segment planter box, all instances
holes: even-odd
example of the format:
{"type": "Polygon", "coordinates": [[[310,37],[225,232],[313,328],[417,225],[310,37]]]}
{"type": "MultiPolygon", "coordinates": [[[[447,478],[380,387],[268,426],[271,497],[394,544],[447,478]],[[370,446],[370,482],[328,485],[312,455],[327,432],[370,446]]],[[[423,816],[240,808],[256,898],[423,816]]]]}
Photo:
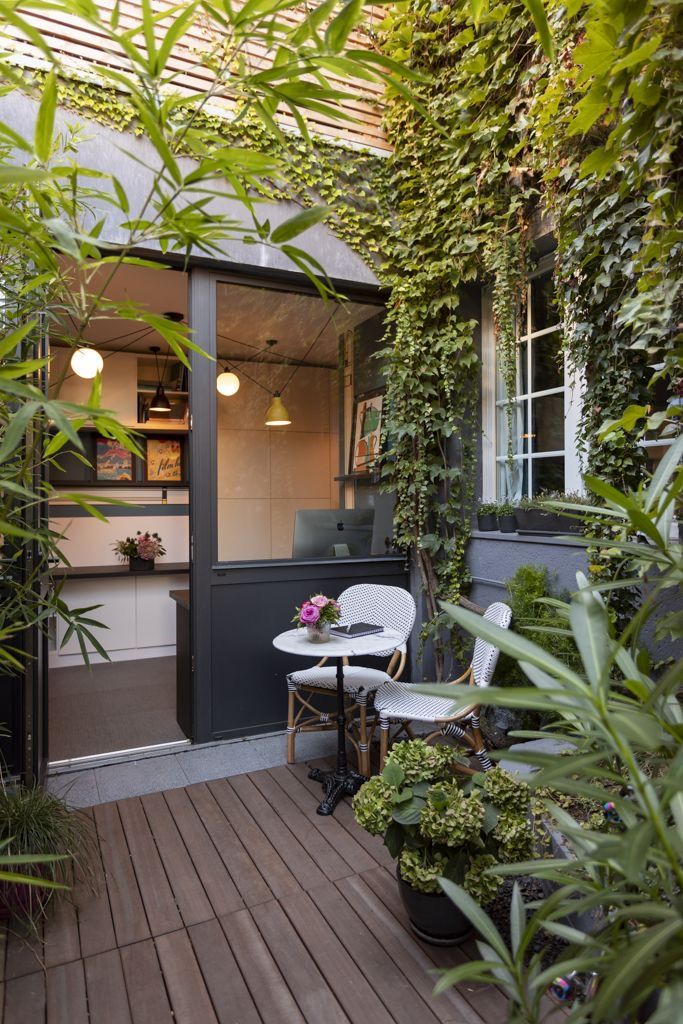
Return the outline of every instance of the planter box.
{"type": "Polygon", "coordinates": [[[498,523],[497,516],[491,512],[486,514],[477,514],[478,529],[483,532],[490,532],[498,530],[498,523]]]}
{"type": "Polygon", "coordinates": [[[582,530],[582,521],[560,513],[547,512],[540,509],[517,509],[515,513],[516,529],[521,534],[554,536],[569,534],[580,534],[582,530]]]}
{"type": "Polygon", "coordinates": [[[131,557],[129,561],[129,567],[130,571],[154,571],[155,561],[152,559],[144,559],[135,557],[131,557]]]}
{"type": "Polygon", "coordinates": [[[505,533],[514,533],[517,529],[515,512],[510,514],[500,515],[497,516],[499,531],[505,533]]]}

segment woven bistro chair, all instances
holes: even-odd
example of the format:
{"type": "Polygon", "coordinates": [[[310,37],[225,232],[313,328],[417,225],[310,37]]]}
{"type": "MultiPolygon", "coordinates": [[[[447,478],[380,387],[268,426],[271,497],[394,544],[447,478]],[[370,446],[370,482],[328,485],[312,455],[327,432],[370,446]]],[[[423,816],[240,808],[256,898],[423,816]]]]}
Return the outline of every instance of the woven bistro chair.
{"type": "MultiPolygon", "coordinates": [[[[463,675],[448,683],[443,684],[444,696],[427,696],[415,691],[415,685],[392,681],[385,684],[375,694],[374,703],[380,725],[380,771],[382,770],[389,746],[403,731],[412,737],[411,722],[432,723],[436,728],[424,738],[429,743],[441,736],[450,737],[465,745],[477,758],[484,772],[492,767],[480,730],[479,720],[480,704],[474,703],[453,714],[453,687],[466,682],[475,687],[485,687],[490,684],[500,652],[493,644],[477,638],[471,664],[463,675]],[[392,724],[399,724],[394,734],[390,736],[392,724]]],[[[505,603],[495,602],[486,609],[484,618],[503,628],[508,628],[512,617],[511,609],[505,603]]],[[[459,770],[471,775],[472,770],[463,766],[459,770]]]]}
{"type": "MultiPolygon", "coordinates": [[[[390,659],[386,670],[353,665],[344,660],[344,688],[347,701],[347,734],[356,750],[360,774],[369,774],[370,768],[367,711],[368,700],[380,686],[398,680],[405,666],[408,639],[416,616],[415,602],[410,593],[399,587],[376,584],[359,584],[347,588],[339,597],[342,623],[364,622],[384,627],[398,633],[402,639],[398,645],[372,656],[390,659]]],[[[287,760],[291,765],[295,760],[295,745],[297,733],[337,729],[334,711],[323,711],[315,704],[318,697],[328,697],[337,690],[336,665],[327,666],[325,658],[315,667],[287,674],[288,691],[287,760]]]]}

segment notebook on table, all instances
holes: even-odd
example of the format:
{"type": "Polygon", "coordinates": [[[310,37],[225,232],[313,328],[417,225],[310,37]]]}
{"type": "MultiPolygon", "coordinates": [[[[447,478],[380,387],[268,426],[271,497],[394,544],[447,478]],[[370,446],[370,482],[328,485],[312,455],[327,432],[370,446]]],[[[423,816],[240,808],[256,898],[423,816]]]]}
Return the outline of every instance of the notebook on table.
{"type": "Polygon", "coordinates": [[[382,633],[385,627],[372,624],[359,622],[351,624],[332,626],[329,633],[342,637],[353,638],[382,633]]]}

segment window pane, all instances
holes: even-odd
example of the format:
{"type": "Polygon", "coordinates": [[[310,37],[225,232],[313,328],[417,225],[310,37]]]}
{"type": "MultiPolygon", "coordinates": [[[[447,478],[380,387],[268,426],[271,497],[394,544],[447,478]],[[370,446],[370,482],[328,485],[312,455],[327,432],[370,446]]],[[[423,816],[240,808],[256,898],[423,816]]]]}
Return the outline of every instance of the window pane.
{"type": "Polygon", "coordinates": [[[528,394],[528,341],[519,342],[518,349],[518,394],[528,394]]]}
{"type": "MultiPolygon", "coordinates": [[[[527,416],[527,401],[514,402],[512,426],[512,451],[514,455],[526,453],[528,449],[527,430],[526,420],[527,416]]],[[[507,455],[508,419],[506,406],[497,406],[497,423],[498,455],[507,455]]]]}
{"type": "Polygon", "coordinates": [[[533,496],[538,496],[541,492],[558,491],[564,491],[565,483],[565,461],[563,456],[553,456],[533,460],[533,496]]]}
{"type": "Polygon", "coordinates": [[[512,466],[508,466],[507,462],[498,462],[497,467],[497,492],[499,499],[517,502],[527,494],[528,478],[527,468],[528,460],[515,460],[512,466]]]}
{"type": "Polygon", "coordinates": [[[536,392],[564,386],[564,365],[563,354],[561,350],[561,336],[559,332],[532,339],[532,391],[536,392]]]}
{"type": "Polygon", "coordinates": [[[559,323],[559,314],[555,306],[555,297],[552,273],[548,273],[531,280],[531,329],[533,333],[559,323]]]}
{"type": "Polygon", "coordinates": [[[544,396],[540,398],[532,399],[532,420],[533,424],[532,451],[536,452],[564,450],[564,392],[552,395],[544,396]]]}
{"type": "Polygon", "coordinates": [[[217,395],[217,553],[219,561],[258,560],[369,554],[374,510],[354,508],[355,489],[334,479],[348,472],[350,425],[360,398],[355,389],[354,354],[359,337],[371,344],[378,332],[369,329],[370,321],[381,316],[376,306],[351,302],[343,308],[323,303],[317,296],[220,282],[216,290],[217,372],[236,375],[238,390],[217,395]],[[346,358],[343,395],[340,390],[340,360],[346,358]],[[273,412],[273,401],[278,392],[285,411],[273,412]],[[267,425],[267,419],[291,422],[267,425]],[[341,495],[347,510],[339,513],[341,495]]]}

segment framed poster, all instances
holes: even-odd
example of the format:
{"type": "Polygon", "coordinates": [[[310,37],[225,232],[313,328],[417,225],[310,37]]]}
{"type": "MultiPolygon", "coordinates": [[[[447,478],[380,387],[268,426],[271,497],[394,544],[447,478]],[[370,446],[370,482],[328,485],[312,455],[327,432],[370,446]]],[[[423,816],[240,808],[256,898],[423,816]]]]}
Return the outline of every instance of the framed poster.
{"type": "Polygon", "coordinates": [[[380,447],[384,391],[375,391],[359,397],[355,400],[349,473],[368,471],[373,467],[380,452],[380,447]]]}
{"type": "Polygon", "coordinates": [[[167,439],[149,438],[147,442],[147,481],[181,482],[182,478],[181,449],[181,442],[177,439],[167,439]]]}
{"type": "Polygon", "coordinates": [[[132,453],[124,448],[117,440],[99,437],[96,441],[96,481],[133,481],[133,458],[132,453]]]}

